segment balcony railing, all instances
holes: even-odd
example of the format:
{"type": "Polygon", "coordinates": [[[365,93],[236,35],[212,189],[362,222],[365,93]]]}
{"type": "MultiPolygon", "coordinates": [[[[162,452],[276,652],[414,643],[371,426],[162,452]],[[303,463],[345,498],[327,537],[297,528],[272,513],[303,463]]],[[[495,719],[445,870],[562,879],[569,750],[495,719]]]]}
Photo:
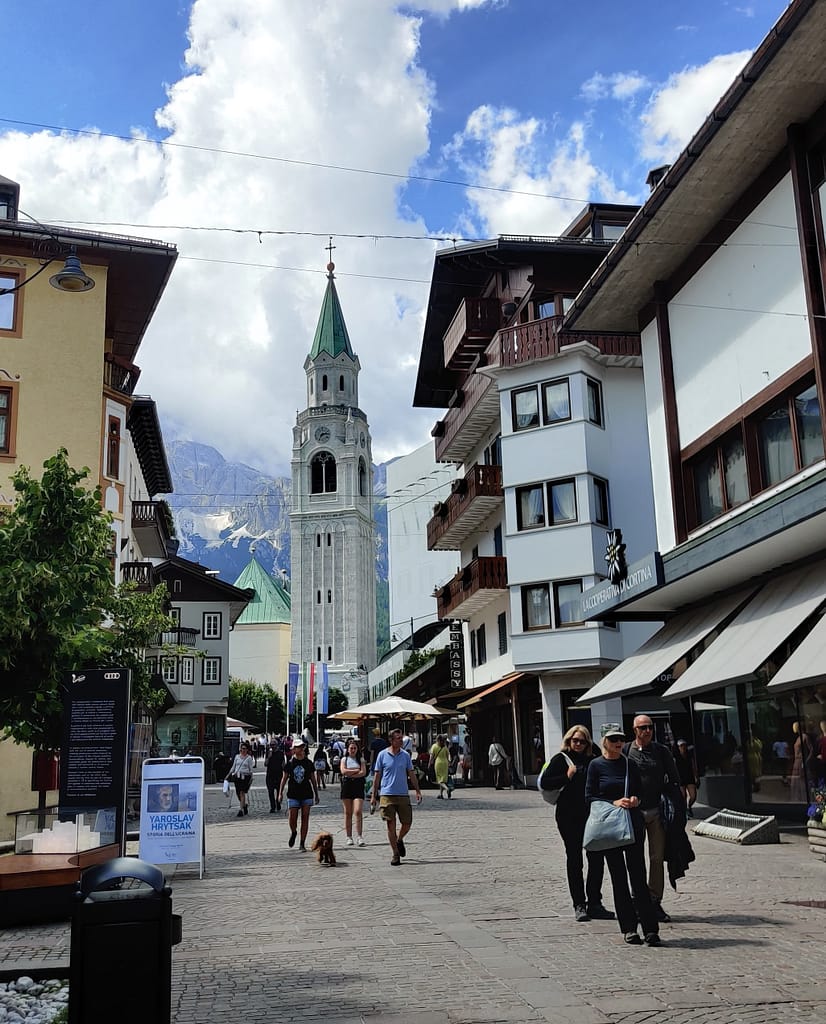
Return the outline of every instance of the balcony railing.
{"type": "Polygon", "coordinates": [[[461,302],[443,338],[445,367],[452,370],[468,368],[479,353],[483,351],[501,324],[501,301],[496,298],[465,298],[461,302]]]}
{"type": "MultiPolygon", "coordinates": [[[[485,349],[481,361],[485,365],[507,367],[521,365],[559,355],[565,347],[586,343],[597,349],[601,360],[612,365],[626,365],[631,361],[639,363],[642,354],[639,334],[613,334],[561,331],[562,317],[554,316],[499,330],[485,349]]],[[[494,381],[483,373],[471,372],[454,398],[454,403],[442,420],[438,421],[432,432],[435,439],[436,461],[462,462],[474,449],[499,413],[499,393],[494,381]]]]}
{"type": "Polygon", "coordinates": [[[197,637],[199,632],[197,629],[185,627],[177,627],[160,633],[156,638],[154,646],[158,647],[170,645],[192,647],[196,645],[197,637]]]}
{"type": "Polygon", "coordinates": [[[123,582],[135,582],[138,592],[151,592],[154,586],[154,574],[152,562],[126,562],[121,564],[121,573],[123,582]]]}
{"type": "Polygon", "coordinates": [[[452,486],[453,492],[446,501],[439,503],[427,525],[427,545],[429,550],[458,550],[462,543],[502,502],[503,495],[501,466],[475,464],[463,478],[455,480],[452,486]]]}
{"type": "Polygon", "coordinates": [[[436,591],[438,613],[439,619],[455,618],[468,619],[501,595],[502,591],[507,590],[507,560],[503,557],[486,557],[482,556],[473,560],[456,574],[449,582],[436,591]]]}
{"type": "Polygon", "coordinates": [[[123,394],[131,396],[134,392],[139,377],[141,372],[139,367],[122,358],[110,353],[104,353],[104,385],[123,394]]]}
{"type": "Polygon", "coordinates": [[[167,554],[167,542],[170,538],[169,524],[160,503],[156,501],[133,501],[132,506],[132,515],[131,524],[134,535],[140,546],[141,553],[149,557],[164,558],[167,554]]]}

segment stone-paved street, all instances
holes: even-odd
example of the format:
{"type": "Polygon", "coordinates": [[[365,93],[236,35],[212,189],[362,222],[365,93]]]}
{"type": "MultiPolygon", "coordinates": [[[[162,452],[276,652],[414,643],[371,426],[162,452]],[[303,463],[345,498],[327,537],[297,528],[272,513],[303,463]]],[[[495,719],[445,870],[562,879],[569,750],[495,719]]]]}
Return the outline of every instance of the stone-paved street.
{"type": "MultiPolygon", "coordinates": [[[[825,910],[791,902],[826,899],[826,865],[810,854],[803,835],[784,836],[781,846],[740,847],[696,837],[697,859],[677,894],[665,899],[675,922],[662,928],[664,948],[625,947],[615,922],[574,924],[568,899],[561,844],[549,810],[534,791],[457,790],[453,801],[438,801],[430,790],[416,815],[403,867],[391,867],[379,816],[365,818],[366,848],[345,848],[337,787],[322,792],[322,806],[313,810],[310,837],[322,826],[334,832],[339,865],[333,869],[318,865],[311,854],[288,849],[285,817],[268,814],[262,775],[257,775],[250,817],[238,821],[215,786],[208,791],[207,874],[203,880],[181,871],[172,879],[174,911],[183,915],[183,943],[174,950],[173,1019],[179,1024],[251,1021],[353,1024],[476,1024],[511,1021],[641,1024],[648,1021],[729,1024],[822,1021],[826,1001],[825,910]]],[[[0,965],[68,961],[69,926],[8,929],[0,935],[0,965]]],[[[139,979],[124,979],[124,998],[139,992],[139,979]]]]}

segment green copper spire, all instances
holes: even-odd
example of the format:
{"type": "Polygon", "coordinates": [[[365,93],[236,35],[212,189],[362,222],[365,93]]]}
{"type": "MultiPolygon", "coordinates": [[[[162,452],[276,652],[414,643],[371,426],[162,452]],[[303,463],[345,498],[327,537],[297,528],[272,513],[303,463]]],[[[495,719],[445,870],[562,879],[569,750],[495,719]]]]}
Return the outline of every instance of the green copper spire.
{"type": "Polygon", "coordinates": [[[309,358],[314,360],[321,352],[325,352],[335,358],[343,353],[354,359],[355,357],[350,342],[346,326],[334,283],[334,264],[331,260],[327,265],[328,282],[309,358]]]}
{"type": "Polygon", "coordinates": [[[283,623],[291,623],[291,594],[275,579],[266,573],[251,551],[250,560],[234,584],[240,589],[251,588],[256,593],[236,622],[236,626],[254,623],[264,624],[283,623]]]}

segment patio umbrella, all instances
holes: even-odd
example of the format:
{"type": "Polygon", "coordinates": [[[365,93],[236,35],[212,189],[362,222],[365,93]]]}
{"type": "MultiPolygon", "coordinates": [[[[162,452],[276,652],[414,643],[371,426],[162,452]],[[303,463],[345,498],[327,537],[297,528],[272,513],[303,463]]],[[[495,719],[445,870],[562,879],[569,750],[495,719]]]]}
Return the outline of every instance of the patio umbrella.
{"type": "Polygon", "coordinates": [[[378,718],[385,717],[407,719],[440,717],[446,712],[431,705],[398,697],[391,696],[384,699],[346,710],[328,717],[344,721],[353,721],[365,718],[378,718]]]}

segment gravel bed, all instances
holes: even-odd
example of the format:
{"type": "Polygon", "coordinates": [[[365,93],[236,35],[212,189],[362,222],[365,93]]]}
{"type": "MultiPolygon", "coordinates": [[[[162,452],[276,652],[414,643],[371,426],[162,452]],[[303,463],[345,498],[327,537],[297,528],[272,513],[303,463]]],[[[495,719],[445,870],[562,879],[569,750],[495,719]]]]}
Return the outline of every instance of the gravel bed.
{"type": "Polygon", "coordinates": [[[0,1024],[49,1024],[68,1003],[69,990],[67,982],[59,980],[46,980],[41,983],[25,976],[9,982],[0,982],[0,1024]]]}

